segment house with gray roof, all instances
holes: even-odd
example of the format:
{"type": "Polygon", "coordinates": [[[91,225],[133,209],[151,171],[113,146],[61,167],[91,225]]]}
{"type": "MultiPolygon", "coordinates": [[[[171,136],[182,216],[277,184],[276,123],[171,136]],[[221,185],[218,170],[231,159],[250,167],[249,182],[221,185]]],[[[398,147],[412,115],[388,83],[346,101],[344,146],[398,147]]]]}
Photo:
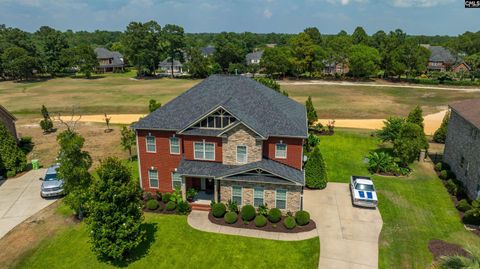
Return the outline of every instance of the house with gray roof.
{"type": "Polygon", "coordinates": [[[214,54],[216,50],[214,46],[210,45],[206,47],[203,47],[201,50],[201,54],[205,57],[210,57],[214,55],[212,54],[214,54]]]}
{"type": "Polygon", "coordinates": [[[250,204],[256,207],[265,204],[286,211],[295,212],[303,208],[303,189],[305,185],[303,166],[303,144],[308,135],[306,110],[304,106],[285,96],[251,79],[241,76],[213,75],[193,87],[142,119],[133,125],[137,137],[140,183],[145,192],[171,192],[178,188],[186,199],[187,190],[192,188],[198,190],[202,199],[197,199],[192,202],[192,209],[209,209],[210,201],[221,202],[235,201],[239,206],[250,204]]]}
{"type": "Polygon", "coordinates": [[[171,59],[169,58],[168,58],[160,62],[158,66],[161,71],[165,73],[171,73],[173,68],[173,73],[179,75],[188,73],[183,69],[183,65],[180,61],[176,60],[173,61],[173,65],[171,59]]]}
{"type": "Polygon", "coordinates": [[[470,199],[475,199],[480,196],[480,106],[480,99],[474,99],[451,104],[450,107],[451,112],[447,130],[443,160],[446,163],[450,166],[451,171],[455,173],[457,180],[462,182],[470,199]]]}
{"type": "Polygon", "coordinates": [[[113,72],[124,71],[124,58],[122,54],[116,51],[111,51],[107,49],[103,48],[97,48],[94,50],[96,54],[99,64],[96,68],[97,73],[98,72],[113,72]]]}
{"type": "Polygon", "coordinates": [[[247,65],[258,64],[256,65],[260,64],[260,61],[263,55],[264,50],[259,50],[261,51],[257,51],[250,53],[246,54],[246,63],[247,65]]]}
{"type": "Polygon", "coordinates": [[[470,68],[461,58],[451,53],[447,48],[441,46],[421,45],[428,49],[431,53],[428,61],[427,68],[428,71],[433,71],[446,72],[444,71],[460,72],[464,71],[469,72],[470,68]]]}

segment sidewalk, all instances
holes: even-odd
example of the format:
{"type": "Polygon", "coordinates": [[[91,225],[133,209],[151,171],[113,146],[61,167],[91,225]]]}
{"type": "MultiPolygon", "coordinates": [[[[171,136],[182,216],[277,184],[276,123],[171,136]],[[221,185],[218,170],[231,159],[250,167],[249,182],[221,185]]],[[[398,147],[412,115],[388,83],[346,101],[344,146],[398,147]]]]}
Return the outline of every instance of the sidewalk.
{"type": "Polygon", "coordinates": [[[298,233],[291,233],[269,232],[250,229],[237,228],[219,225],[212,223],[208,220],[208,212],[202,211],[192,211],[188,217],[188,222],[190,226],[200,231],[233,235],[237,235],[258,238],[286,241],[297,241],[310,239],[318,236],[317,228],[311,231],[298,233]]]}

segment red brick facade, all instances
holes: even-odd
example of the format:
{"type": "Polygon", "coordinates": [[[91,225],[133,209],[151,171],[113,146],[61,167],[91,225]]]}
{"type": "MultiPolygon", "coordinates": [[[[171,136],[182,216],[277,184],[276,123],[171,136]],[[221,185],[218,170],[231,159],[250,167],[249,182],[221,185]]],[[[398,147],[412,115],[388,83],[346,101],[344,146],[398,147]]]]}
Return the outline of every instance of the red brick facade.
{"type": "Polygon", "coordinates": [[[275,137],[271,137],[266,141],[264,142],[263,147],[263,153],[264,157],[271,159],[290,166],[298,169],[302,169],[303,159],[303,139],[299,138],[289,138],[275,137]],[[277,143],[283,143],[287,145],[287,158],[283,159],[275,157],[275,149],[277,143]]]}
{"type": "Polygon", "coordinates": [[[222,139],[218,137],[210,137],[190,136],[184,136],[183,142],[184,148],[184,155],[185,159],[190,160],[194,160],[194,142],[202,142],[204,139],[206,143],[214,143],[215,145],[215,162],[222,162],[222,139]]]}

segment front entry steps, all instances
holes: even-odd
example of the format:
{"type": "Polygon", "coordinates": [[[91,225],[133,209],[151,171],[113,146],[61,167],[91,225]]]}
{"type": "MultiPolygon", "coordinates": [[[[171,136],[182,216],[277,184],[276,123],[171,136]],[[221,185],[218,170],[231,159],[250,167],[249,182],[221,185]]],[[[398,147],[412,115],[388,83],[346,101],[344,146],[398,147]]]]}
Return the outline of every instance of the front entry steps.
{"type": "Polygon", "coordinates": [[[203,211],[210,211],[210,204],[196,203],[190,203],[190,205],[192,209],[192,210],[203,211]]]}

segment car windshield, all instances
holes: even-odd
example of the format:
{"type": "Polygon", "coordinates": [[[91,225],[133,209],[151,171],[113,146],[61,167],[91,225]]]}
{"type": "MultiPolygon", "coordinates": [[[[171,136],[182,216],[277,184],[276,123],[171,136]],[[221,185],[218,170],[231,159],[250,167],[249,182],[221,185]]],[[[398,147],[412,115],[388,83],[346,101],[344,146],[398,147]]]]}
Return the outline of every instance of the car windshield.
{"type": "Polygon", "coordinates": [[[355,190],[368,191],[374,191],[374,189],[373,185],[365,184],[363,184],[357,183],[355,187],[357,189],[355,190]]]}
{"type": "Polygon", "coordinates": [[[46,174],[44,180],[45,181],[52,181],[57,180],[56,174],[46,174]]]}

